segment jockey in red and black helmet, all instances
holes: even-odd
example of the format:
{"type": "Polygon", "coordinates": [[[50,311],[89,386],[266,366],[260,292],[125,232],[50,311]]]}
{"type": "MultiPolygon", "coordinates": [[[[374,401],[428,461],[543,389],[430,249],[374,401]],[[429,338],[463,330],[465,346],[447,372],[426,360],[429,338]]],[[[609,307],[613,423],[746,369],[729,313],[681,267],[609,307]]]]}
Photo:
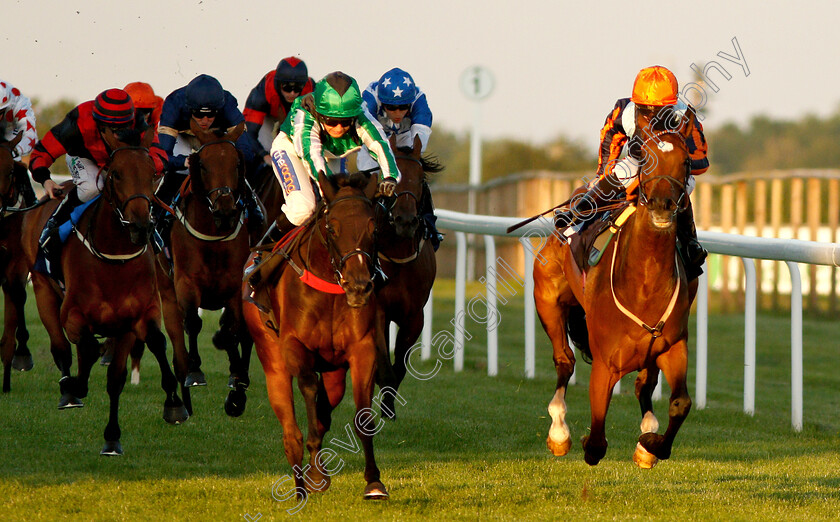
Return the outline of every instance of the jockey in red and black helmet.
{"type": "MultiPolygon", "coordinates": [[[[104,180],[97,174],[108,163],[111,153],[102,136],[105,128],[110,128],[121,140],[131,134],[137,137],[149,127],[143,118],[138,119],[130,95],[121,89],[109,89],[99,94],[94,100],[82,103],[73,109],[36,144],[32,153],[29,167],[34,180],[42,184],[46,193],[54,200],[62,195],[59,187],[51,178],[49,167],[64,154],[75,186],[64,198],[48,221],[40,239],[40,243],[48,259],[53,259],[59,253],[58,227],[68,220],[73,209],[80,204],[90,200],[100,193],[104,180]]],[[[160,146],[156,131],[150,151],[158,175],[162,174],[166,165],[167,155],[160,146]]]]}

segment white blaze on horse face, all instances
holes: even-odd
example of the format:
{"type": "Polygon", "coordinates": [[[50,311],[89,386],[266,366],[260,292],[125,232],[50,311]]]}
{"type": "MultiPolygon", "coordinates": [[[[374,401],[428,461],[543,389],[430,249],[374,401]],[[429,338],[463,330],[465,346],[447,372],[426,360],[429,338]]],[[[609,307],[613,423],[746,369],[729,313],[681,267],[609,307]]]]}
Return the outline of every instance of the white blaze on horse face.
{"type": "Polygon", "coordinates": [[[552,419],[552,423],[549,432],[549,439],[559,445],[563,443],[570,438],[570,432],[568,426],[565,422],[567,407],[564,399],[566,388],[561,386],[556,391],[548,407],[548,412],[552,419]]]}
{"type": "Polygon", "coordinates": [[[659,428],[659,424],[658,420],[652,411],[645,412],[645,414],[641,423],[641,433],[656,433],[659,428]]]}

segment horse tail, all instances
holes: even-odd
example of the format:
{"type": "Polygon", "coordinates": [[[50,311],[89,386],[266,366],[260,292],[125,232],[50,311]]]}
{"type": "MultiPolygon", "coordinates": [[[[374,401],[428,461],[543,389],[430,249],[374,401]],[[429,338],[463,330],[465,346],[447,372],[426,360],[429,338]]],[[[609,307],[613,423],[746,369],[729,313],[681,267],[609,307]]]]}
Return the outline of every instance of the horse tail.
{"type": "Polygon", "coordinates": [[[592,364],[592,356],[589,344],[589,336],[584,309],[581,305],[571,306],[569,310],[566,323],[566,331],[573,344],[581,353],[583,360],[588,364],[592,364]]]}

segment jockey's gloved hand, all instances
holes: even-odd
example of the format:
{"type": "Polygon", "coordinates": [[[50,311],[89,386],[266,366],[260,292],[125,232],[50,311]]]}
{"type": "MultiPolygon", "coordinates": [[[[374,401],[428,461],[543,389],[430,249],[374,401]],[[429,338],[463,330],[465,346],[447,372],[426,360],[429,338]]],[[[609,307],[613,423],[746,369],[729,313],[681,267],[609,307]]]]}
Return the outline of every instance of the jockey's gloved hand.
{"type": "Polygon", "coordinates": [[[396,188],[397,182],[395,178],[391,177],[387,177],[380,182],[378,188],[379,193],[383,196],[387,197],[391,197],[394,193],[396,188]]]}

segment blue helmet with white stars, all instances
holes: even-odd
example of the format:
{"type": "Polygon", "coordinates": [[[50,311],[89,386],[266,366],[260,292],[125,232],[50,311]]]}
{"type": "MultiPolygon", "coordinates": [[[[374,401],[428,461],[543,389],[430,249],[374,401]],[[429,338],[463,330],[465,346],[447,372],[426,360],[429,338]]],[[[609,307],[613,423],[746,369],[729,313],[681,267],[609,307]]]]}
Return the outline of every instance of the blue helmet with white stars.
{"type": "Polygon", "coordinates": [[[382,104],[393,105],[406,105],[412,103],[418,91],[410,74],[398,68],[393,68],[382,75],[377,85],[377,97],[382,104]]]}

